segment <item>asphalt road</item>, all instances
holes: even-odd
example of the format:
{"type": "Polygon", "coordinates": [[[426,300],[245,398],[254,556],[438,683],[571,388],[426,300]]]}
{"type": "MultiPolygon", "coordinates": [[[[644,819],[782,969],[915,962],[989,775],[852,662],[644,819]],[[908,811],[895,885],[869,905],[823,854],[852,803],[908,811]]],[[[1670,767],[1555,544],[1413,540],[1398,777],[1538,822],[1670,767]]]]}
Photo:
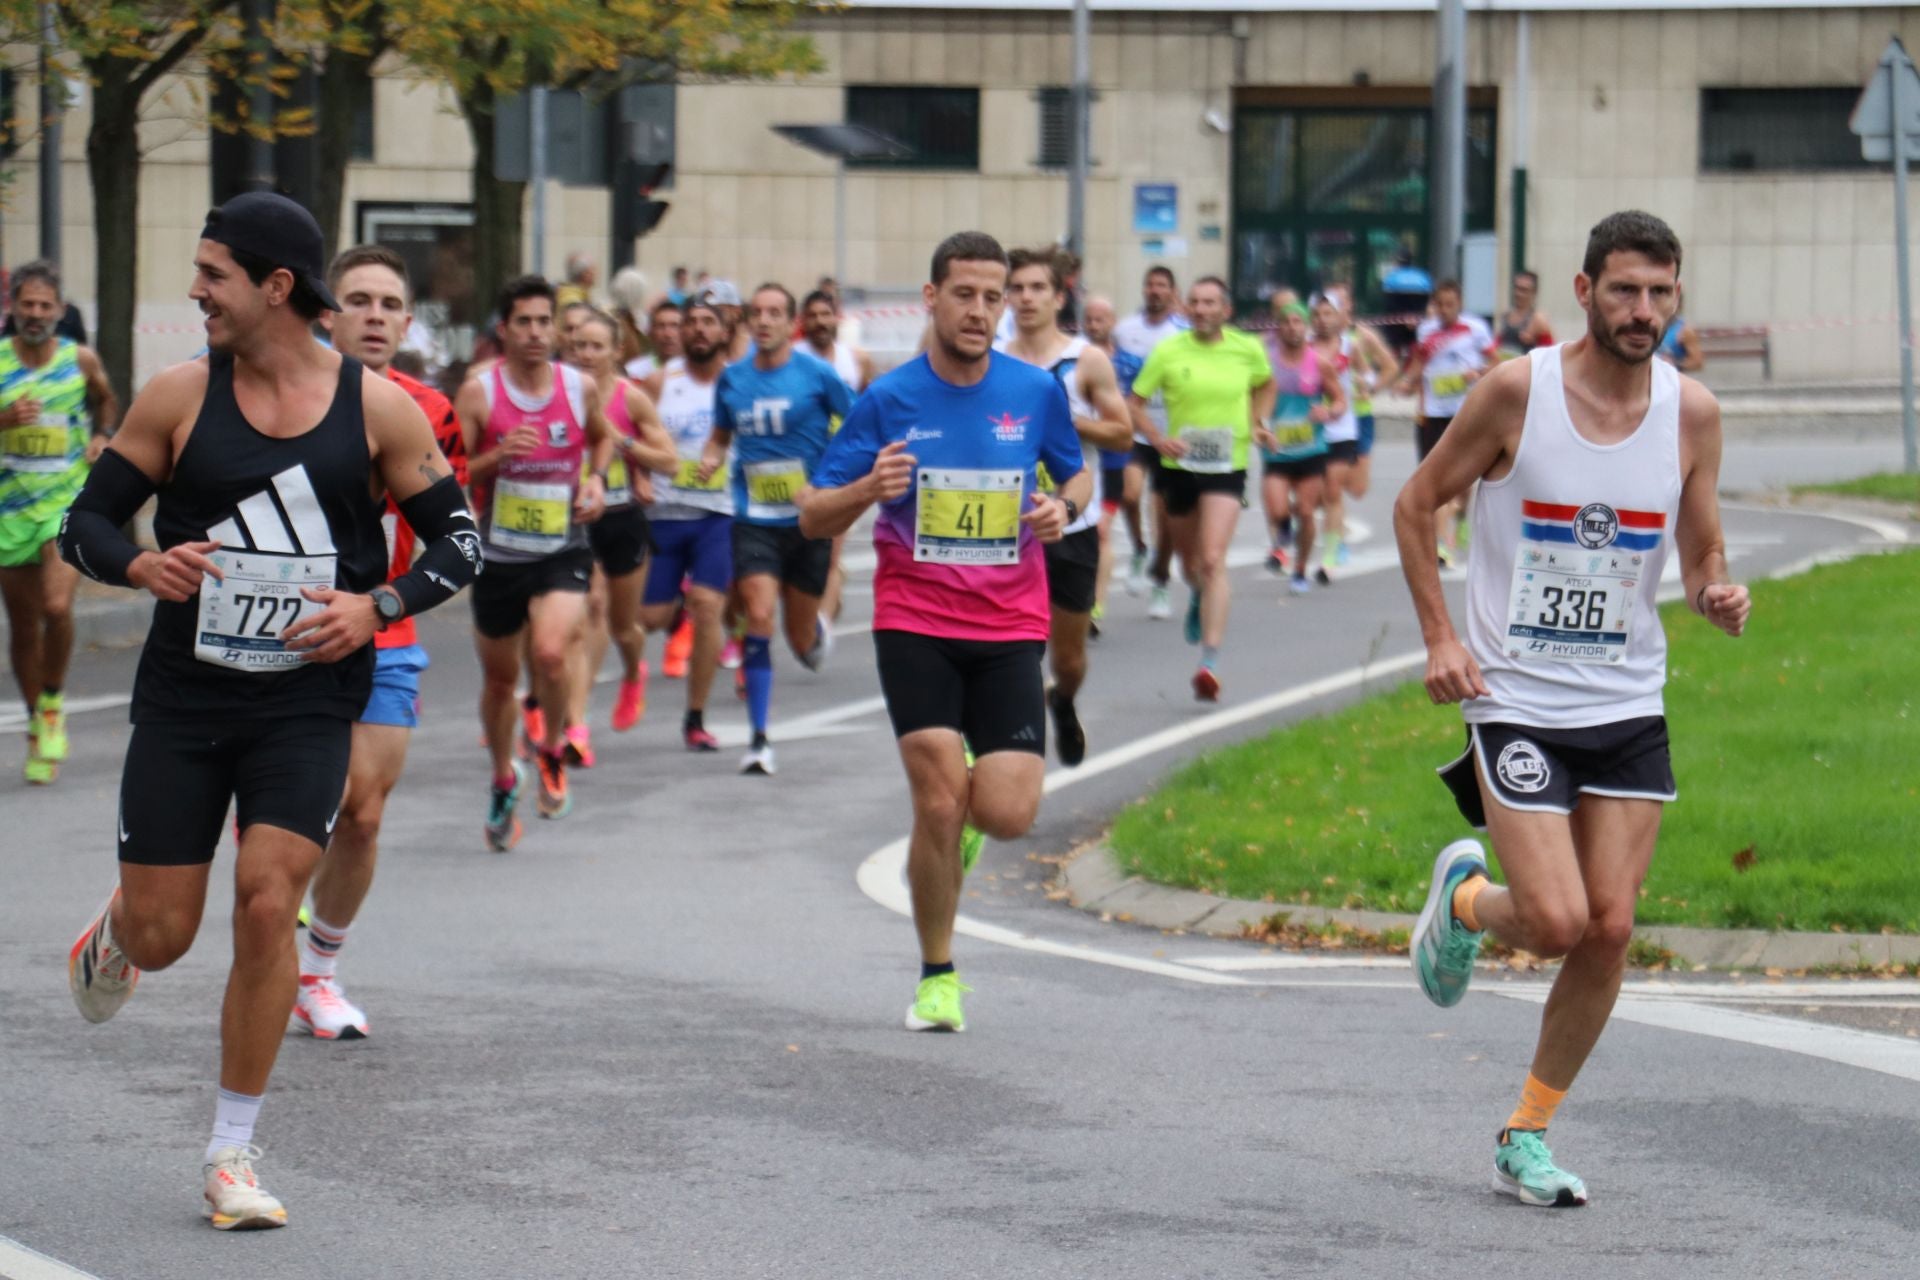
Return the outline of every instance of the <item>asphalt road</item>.
{"type": "MultiPolygon", "coordinates": [[[[1320,960],[1103,923],[1047,898],[1050,864],[1183,758],[1386,684],[1418,639],[1387,539],[1385,507],[1411,459],[1390,442],[1375,491],[1355,512],[1374,530],[1335,589],[1294,600],[1251,565],[1238,570],[1221,708],[1193,704],[1178,623],[1148,623],[1143,603],[1117,593],[1083,704],[1093,756],[1080,771],[1052,773],[1039,827],[1023,842],[991,846],[968,891],[960,970],[973,989],[966,1036],[912,1036],[899,1028],[917,963],[891,852],[908,810],[862,627],[871,596],[854,591],[831,669],[812,677],[780,655],[774,780],[737,776],[737,750],[695,758],[678,747],[679,686],[656,679],[647,720],[629,736],[598,728],[599,767],[578,777],[575,815],[530,829],[511,855],[482,852],[485,769],[472,710],[478,683],[462,610],[426,621],[428,715],[388,818],[382,874],[344,955],[341,977],[372,1017],[373,1038],[349,1045],[289,1039],[260,1123],[265,1181],[289,1204],[290,1230],[226,1238],[199,1219],[199,1156],[210,1117],[218,1002],[229,956],[223,857],[200,946],[103,1027],[82,1023],[64,991],[64,952],[111,882],[114,797],[127,731],[122,703],[74,716],[75,755],[53,790],[24,790],[10,746],[0,764],[0,1135],[0,1277],[189,1280],[211,1277],[1122,1277],[1483,1275],[1498,1268],[1613,1277],[1911,1276],[1920,1142],[1920,1043],[1893,1025],[1920,996],[1915,984],[1644,983],[1631,995],[1555,1125],[1556,1152],[1591,1184],[1595,1203],[1579,1212],[1528,1211],[1488,1190],[1492,1136],[1523,1080],[1544,988],[1538,977],[1488,975],[1455,1011],[1428,1006],[1400,961],[1320,960]]],[[[1832,517],[1733,508],[1726,515],[1737,571],[1750,577],[1882,539],[1876,530],[1832,517]]],[[[1816,444],[1771,434],[1729,449],[1727,487],[1868,470],[1898,459],[1891,438],[1816,444]]],[[[75,700],[124,697],[133,654],[84,654],[69,685],[75,700]]],[[[724,686],[711,719],[739,743],[744,718],[724,686]]],[[[1258,557],[1258,519],[1242,524],[1245,559],[1258,557]]]]}

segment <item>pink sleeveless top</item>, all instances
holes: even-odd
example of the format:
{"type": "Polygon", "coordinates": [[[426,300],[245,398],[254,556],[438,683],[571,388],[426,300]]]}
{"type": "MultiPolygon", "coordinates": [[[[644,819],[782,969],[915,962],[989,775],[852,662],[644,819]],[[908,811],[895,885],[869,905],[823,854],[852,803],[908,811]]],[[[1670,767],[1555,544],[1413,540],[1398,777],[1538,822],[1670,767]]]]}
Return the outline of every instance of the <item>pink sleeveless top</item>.
{"type": "Polygon", "coordinates": [[[533,426],[541,437],[535,450],[522,456],[504,459],[492,481],[476,486],[474,495],[488,557],[503,562],[530,562],[587,544],[585,529],[571,518],[579,485],[586,442],[583,377],[576,368],[555,363],[550,395],[538,403],[504,379],[504,363],[490,371],[485,381],[490,410],[481,442],[482,452],[496,447],[512,431],[523,424],[533,426]]]}

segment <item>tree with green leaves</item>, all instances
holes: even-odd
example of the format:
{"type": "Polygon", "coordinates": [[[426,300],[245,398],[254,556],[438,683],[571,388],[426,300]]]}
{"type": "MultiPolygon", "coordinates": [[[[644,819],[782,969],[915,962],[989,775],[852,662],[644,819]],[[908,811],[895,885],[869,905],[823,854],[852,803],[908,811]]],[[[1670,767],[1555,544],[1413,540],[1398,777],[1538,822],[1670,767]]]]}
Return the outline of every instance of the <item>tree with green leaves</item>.
{"type": "Polygon", "coordinates": [[[578,87],[601,96],[622,85],[622,69],[636,65],[665,66],[686,77],[757,78],[816,70],[821,62],[810,41],[788,31],[793,18],[819,7],[811,0],[534,0],[385,0],[395,50],[453,87],[473,145],[472,189],[475,218],[474,294],[484,307],[505,281],[520,273],[523,260],[522,219],[526,182],[499,178],[493,168],[498,111],[516,95],[533,86],[578,87]]]}

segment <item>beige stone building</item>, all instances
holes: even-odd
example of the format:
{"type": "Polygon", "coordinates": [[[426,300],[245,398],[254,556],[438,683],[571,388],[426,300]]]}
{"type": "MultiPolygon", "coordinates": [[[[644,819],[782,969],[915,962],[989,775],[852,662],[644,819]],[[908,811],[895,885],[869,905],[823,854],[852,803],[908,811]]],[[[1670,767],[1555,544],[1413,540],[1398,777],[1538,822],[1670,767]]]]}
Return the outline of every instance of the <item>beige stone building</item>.
{"type": "MultiPolygon", "coordinates": [[[[1890,34],[1920,43],[1920,8],[1892,4],[1694,0],[1469,0],[1471,290],[1497,297],[1517,256],[1543,273],[1543,305],[1571,327],[1571,283],[1587,228],[1606,211],[1640,205],[1668,217],[1686,242],[1686,313],[1698,326],[1767,326],[1775,380],[1886,378],[1896,369],[1892,181],[1885,166],[1865,166],[1845,119],[1890,34]],[[1527,171],[1524,214],[1515,200],[1514,172],[1527,171]]],[[[1087,284],[1131,297],[1148,263],[1228,277],[1246,306],[1272,285],[1349,278],[1377,305],[1379,276],[1401,246],[1424,256],[1428,231],[1426,114],[1434,51],[1433,0],[1093,0],[1093,167],[1087,210],[1087,284]]],[[[676,93],[671,213],[638,247],[638,262],[658,284],[676,264],[749,283],[773,277],[801,287],[834,268],[834,165],[774,134],[771,125],[861,120],[914,146],[911,162],[848,171],[845,256],[847,284],[896,298],[923,280],[931,246],[951,230],[978,226],[1011,243],[1043,243],[1064,233],[1067,201],[1061,93],[1072,65],[1066,0],[940,3],[855,0],[807,24],[826,69],[798,83],[681,85],[676,93]]],[[[442,90],[395,65],[375,84],[370,154],[351,169],[346,226],[364,232],[449,240],[467,202],[468,138],[442,90]]],[[[186,265],[208,193],[205,140],[164,104],[153,112],[143,184],[140,367],[146,371],[193,348],[186,265]]],[[[92,292],[84,96],[67,130],[65,254],[72,293],[85,304],[92,292]]],[[[552,185],[546,263],[581,249],[605,263],[610,210],[605,190],[552,185]]],[[[32,257],[38,242],[34,150],[14,156],[3,242],[8,263],[32,257]]]]}

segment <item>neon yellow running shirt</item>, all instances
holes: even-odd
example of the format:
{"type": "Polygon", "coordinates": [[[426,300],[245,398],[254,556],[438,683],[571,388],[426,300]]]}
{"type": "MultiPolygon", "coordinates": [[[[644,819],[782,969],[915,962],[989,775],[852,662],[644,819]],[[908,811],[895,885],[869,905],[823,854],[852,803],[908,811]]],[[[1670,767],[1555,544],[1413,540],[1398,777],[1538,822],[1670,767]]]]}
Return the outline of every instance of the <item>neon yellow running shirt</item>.
{"type": "Polygon", "coordinates": [[[1269,360],[1260,342],[1240,329],[1225,327],[1215,342],[1203,342],[1189,329],[1167,337],[1155,346],[1133,385],[1133,392],[1147,399],[1161,391],[1166,405],[1169,437],[1187,439],[1189,455],[1181,459],[1161,459],[1164,467],[1200,473],[1223,473],[1248,469],[1251,428],[1251,392],[1273,376],[1269,360]]]}

